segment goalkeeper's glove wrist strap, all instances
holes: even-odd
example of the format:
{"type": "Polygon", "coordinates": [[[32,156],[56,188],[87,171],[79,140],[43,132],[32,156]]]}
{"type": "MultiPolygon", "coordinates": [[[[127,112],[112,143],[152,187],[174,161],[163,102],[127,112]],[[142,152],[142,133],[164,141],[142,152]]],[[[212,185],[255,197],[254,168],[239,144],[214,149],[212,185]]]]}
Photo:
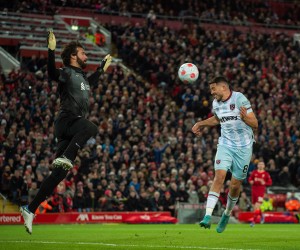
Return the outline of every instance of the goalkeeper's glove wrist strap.
{"type": "Polygon", "coordinates": [[[97,69],[97,70],[99,73],[103,73],[104,72],[103,67],[102,69],[100,65],[97,69]]]}

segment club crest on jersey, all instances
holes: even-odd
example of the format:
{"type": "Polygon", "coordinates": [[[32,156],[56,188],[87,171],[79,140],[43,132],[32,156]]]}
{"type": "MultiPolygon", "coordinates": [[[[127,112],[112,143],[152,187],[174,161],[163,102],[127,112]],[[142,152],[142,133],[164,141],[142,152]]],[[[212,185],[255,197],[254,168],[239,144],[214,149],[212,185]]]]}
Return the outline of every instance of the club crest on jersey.
{"type": "Polygon", "coordinates": [[[235,104],[230,104],[230,110],[234,110],[235,108],[235,104]]]}
{"type": "Polygon", "coordinates": [[[221,160],[216,160],[216,164],[220,164],[221,160]]]}

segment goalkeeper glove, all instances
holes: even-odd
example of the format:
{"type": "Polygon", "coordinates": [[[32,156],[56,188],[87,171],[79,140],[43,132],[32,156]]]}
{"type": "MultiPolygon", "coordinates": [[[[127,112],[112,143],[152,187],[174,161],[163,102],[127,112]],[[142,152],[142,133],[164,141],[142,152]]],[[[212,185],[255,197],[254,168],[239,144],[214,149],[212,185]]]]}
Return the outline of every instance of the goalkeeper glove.
{"type": "Polygon", "coordinates": [[[102,70],[103,72],[107,72],[106,71],[110,65],[112,60],[112,58],[110,54],[108,54],[108,56],[107,54],[103,60],[102,59],[100,66],[99,65],[98,70],[102,70]]]}
{"type": "Polygon", "coordinates": [[[53,32],[53,30],[49,30],[51,31],[48,31],[48,37],[47,41],[48,43],[48,47],[49,49],[54,51],[56,47],[56,41],[55,36],[53,32]]]}

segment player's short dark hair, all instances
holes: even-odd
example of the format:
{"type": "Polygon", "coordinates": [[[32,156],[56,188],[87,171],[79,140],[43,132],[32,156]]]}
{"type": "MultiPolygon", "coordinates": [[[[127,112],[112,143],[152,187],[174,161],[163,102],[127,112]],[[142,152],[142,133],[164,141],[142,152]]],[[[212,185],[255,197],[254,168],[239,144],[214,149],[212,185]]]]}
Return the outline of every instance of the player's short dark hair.
{"type": "Polygon", "coordinates": [[[83,48],[83,46],[77,41],[73,41],[64,46],[63,50],[61,54],[61,56],[63,63],[65,66],[69,66],[70,64],[71,55],[76,55],[77,53],[77,49],[78,47],[83,48]]]}
{"type": "Polygon", "coordinates": [[[209,83],[210,84],[216,83],[217,84],[222,82],[227,84],[229,87],[229,83],[226,77],[222,76],[217,76],[213,78],[212,78],[209,83]]]}

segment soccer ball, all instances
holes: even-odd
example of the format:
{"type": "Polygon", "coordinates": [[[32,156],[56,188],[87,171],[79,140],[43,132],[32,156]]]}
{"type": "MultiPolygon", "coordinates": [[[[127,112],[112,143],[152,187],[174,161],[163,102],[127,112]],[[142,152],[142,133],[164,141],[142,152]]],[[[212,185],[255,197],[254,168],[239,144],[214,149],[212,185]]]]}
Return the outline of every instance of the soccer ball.
{"type": "Polygon", "coordinates": [[[180,80],[184,83],[192,83],[196,81],[199,75],[199,73],[198,69],[194,64],[190,63],[186,63],[182,65],[181,65],[178,71],[178,76],[180,80]]]}

